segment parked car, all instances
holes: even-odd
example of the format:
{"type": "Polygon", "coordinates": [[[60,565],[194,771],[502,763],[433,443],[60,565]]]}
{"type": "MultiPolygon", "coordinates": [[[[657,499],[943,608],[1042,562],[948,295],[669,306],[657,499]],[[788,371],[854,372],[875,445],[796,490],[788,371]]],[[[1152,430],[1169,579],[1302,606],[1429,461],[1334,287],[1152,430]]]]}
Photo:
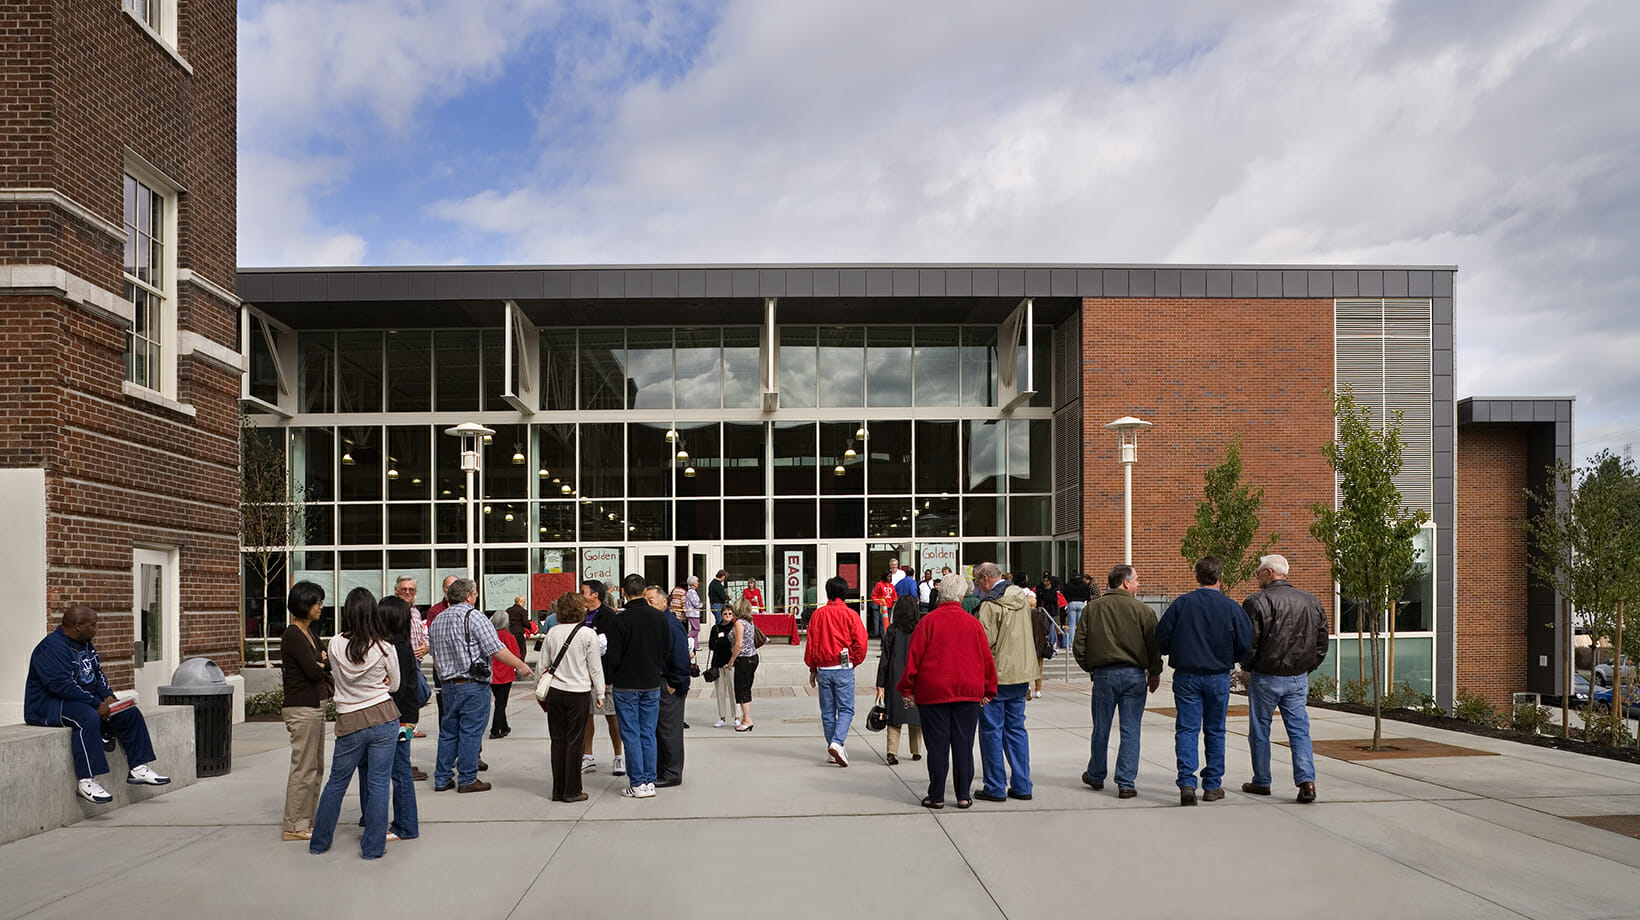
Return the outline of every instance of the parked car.
{"type": "MultiPolygon", "coordinates": [[[[1624,700],[1623,713],[1627,718],[1640,718],[1640,688],[1625,684],[1623,695],[1624,700]]],[[[1609,711],[1612,705],[1613,687],[1595,687],[1592,693],[1592,705],[1595,711],[1602,712],[1609,711]]]]}
{"type": "Polygon", "coordinates": [[[1571,704],[1573,708],[1583,709],[1590,701],[1592,688],[1587,678],[1580,673],[1573,673],[1572,680],[1572,693],[1571,704]]]}
{"type": "MultiPolygon", "coordinates": [[[[1611,661],[1597,665],[1594,670],[1596,687],[1609,687],[1613,685],[1614,667],[1611,661]]],[[[1636,671],[1633,661],[1627,656],[1623,656],[1623,678],[1625,685],[1633,683],[1636,678],[1636,671]]]]}

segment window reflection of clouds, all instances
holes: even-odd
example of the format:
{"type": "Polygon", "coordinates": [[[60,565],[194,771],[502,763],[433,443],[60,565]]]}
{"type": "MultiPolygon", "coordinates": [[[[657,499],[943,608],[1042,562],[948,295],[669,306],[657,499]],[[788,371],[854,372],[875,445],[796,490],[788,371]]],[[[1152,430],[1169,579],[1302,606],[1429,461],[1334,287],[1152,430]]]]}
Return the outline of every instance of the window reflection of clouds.
{"type": "Polygon", "coordinates": [[[1052,490],[1051,471],[1051,419],[1014,419],[1007,422],[1008,439],[1009,489],[1014,492],[1048,492],[1052,490]]]}
{"type": "Polygon", "coordinates": [[[876,407],[911,406],[912,366],[912,327],[869,327],[867,334],[866,360],[867,364],[867,404],[876,407]]]}
{"type": "Polygon", "coordinates": [[[1005,471],[1004,463],[1006,458],[1001,443],[1005,428],[1005,423],[988,424],[980,420],[963,421],[965,432],[964,443],[965,467],[967,471],[967,491],[981,493],[994,493],[1002,491],[1002,481],[1005,471]]]}
{"type": "Polygon", "coordinates": [[[756,328],[732,328],[723,330],[723,408],[757,408],[761,406],[761,353],[759,341],[760,330],[756,328]]]}
{"type": "Polygon", "coordinates": [[[861,407],[864,402],[864,329],[860,327],[838,327],[818,329],[820,407],[861,407]]]}
{"type": "Polygon", "coordinates": [[[995,359],[996,329],[991,327],[964,327],[962,333],[962,405],[967,406],[996,406],[997,369],[995,359]]]}
{"type": "Polygon", "coordinates": [[[784,408],[812,408],[816,406],[816,330],[812,327],[785,327],[780,329],[780,405],[784,408]]]}
{"type": "Polygon", "coordinates": [[[581,330],[579,334],[578,364],[579,368],[579,401],[581,409],[622,409],[626,386],[624,330],[581,330]]]}
{"type": "Polygon", "coordinates": [[[627,353],[626,372],[634,395],[632,407],[638,409],[673,409],[673,384],[675,371],[672,350],[672,330],[630,330],[627,334],[627,353]]]}
{"type": "Polygon", "coordinates": [[[960,354],[959,347],[959,326],[936,326],[915,328],[915,401],[918,406],[955,406],[959,404],[960,354]]]}

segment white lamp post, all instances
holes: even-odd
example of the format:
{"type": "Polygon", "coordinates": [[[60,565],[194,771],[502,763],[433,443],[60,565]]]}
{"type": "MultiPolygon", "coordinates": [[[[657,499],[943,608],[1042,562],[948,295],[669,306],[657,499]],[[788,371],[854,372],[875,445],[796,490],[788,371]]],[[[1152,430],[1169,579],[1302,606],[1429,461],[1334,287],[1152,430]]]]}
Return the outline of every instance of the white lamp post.
{"type": "Polygon", "coordinates": [[[477,581],[475,562],[474,505],[477,493],[475,477],[481,466],[480,443],[493,437],[495,431],[476,423],[468,422],[446,430],[444,434],[460,438],[461,466],[466,475],[467,510],[466,519],[467,552],[466,557],[467,577],[477,581]]]}
{"type": "Polygon", "coordinates": [[[1125,416],[1103,426],[1106,429],[1117,431],[1119,438],[1119,460],[1124,472],[1124,500],[1125,564],[1132,566],[1132,469],[1137,460],[1138,432],[1151,428],[1153,424],[1131,416],[1125,416]]]}

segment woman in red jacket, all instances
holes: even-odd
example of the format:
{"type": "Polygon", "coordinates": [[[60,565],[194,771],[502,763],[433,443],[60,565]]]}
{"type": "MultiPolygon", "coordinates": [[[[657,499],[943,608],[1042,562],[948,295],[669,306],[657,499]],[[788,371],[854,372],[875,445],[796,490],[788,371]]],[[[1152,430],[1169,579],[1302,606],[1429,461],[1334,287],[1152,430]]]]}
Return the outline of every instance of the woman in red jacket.
{"type": "Polygon", "coordinates": [[[947,770],[952,773],[958,808],[970,808],[974,773],[973,746],[981,707],[997,694],[997,672],[985,631],[977,619],[962,608],[961,601],[968,591],[968,582],[958,574],[943,577],[936,595],[937,606],[920,620],[911,637],[905,668],[896,688],[908,705],[916,705],[928,755],[929,791],[920,804],[931,809],[943,808],[947,770]]]}
{"type": "MultiPolygon", "coordinates": [[[[514,669],[497,658],[492,658],[492,673],[493,717],[489,738],[493,740],[504,738],[511,734],[506,712],[510,690],[516,676],[514,669]]],[[[498,611],[491,619],[500,640],[506,650],[521,658],[523,654],[513,633],[507,628],[509,624],[507,611],[498,611]]]]}
{"type": "Polygon", "coordinates": [[[762,593],[758,587],[755,578],[751,578],[742,593],[742,598],[751,605],[753,614],[765,613],[762,593]]]}
{"type": "Polygon", "coordinates": [[[897,601],[898,596],[889,572],[885,571],[872,590],[873,615],[870,619],[870,627],[868,631],[873,637],[880,638],[890,616],[891,609],[897,601]]]}

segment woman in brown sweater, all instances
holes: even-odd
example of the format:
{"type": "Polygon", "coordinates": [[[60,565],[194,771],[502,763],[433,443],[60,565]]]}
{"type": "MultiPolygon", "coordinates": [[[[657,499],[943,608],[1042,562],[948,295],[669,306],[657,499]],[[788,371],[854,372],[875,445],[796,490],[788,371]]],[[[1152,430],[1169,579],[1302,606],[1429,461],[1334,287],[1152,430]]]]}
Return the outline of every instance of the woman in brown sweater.
{"type": "Polygon", "coordinates": [[[325,653],[314,630],[322,611],[326,592],[313,582],[300,581],[291,588],[287,602],[291,622],[281,637],[283,680],[283,704],[281,715],[291,739],[291,761],[286,792],[282,840],[309,840],[324,773],[323,755],[325,738],[323,701],[331,696],[330,680],[325,661],[325,653]]]}

